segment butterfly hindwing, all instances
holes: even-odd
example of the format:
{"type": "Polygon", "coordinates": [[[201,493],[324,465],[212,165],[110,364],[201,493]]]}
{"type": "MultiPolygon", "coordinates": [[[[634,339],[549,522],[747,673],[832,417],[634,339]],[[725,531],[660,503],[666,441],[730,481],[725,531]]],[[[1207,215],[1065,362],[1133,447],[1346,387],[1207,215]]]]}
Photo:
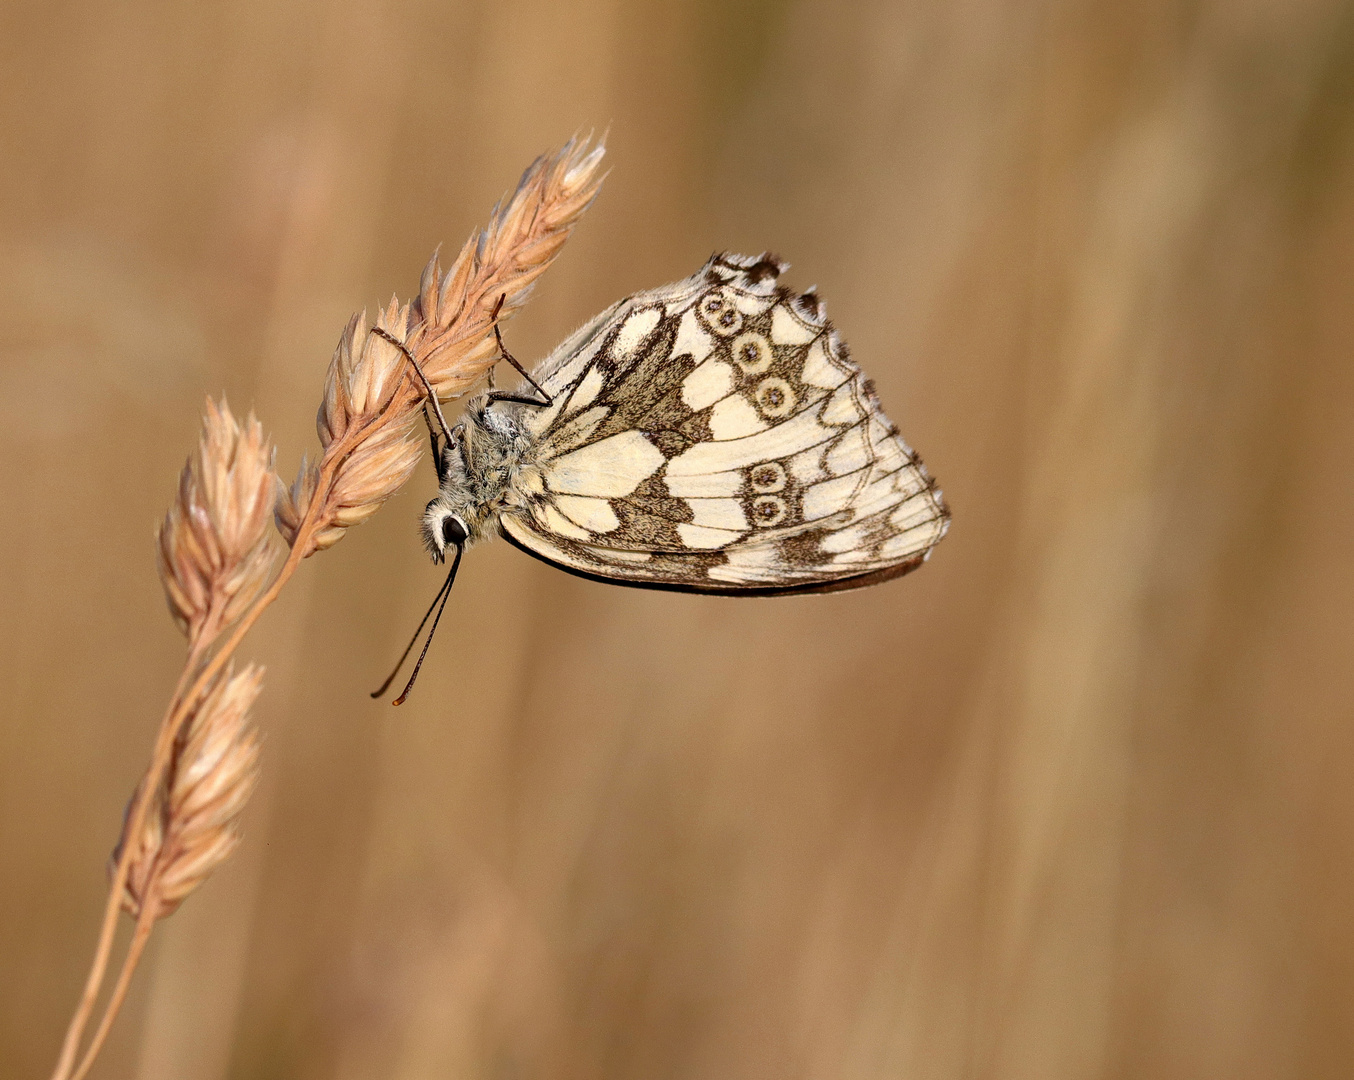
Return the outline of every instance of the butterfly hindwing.
{"type": "Polygon", "coordinates": [[[620,302],[570,338],[543,364],[538,379],[554,399],[548,409],[519,408],[519,421],[537,442],[537,460],[515,480],[519,505],[501,516],[502,533],[520,547],[565,569],[622,583],[715,592],[747,593],[842,588],[900,574],[920,563],[945,531],[948,513],[918,458],[898,436],[813,295],[794,296],[776,284],[782,266],[775,259],[723,255],[688,280],[620,302]]]}

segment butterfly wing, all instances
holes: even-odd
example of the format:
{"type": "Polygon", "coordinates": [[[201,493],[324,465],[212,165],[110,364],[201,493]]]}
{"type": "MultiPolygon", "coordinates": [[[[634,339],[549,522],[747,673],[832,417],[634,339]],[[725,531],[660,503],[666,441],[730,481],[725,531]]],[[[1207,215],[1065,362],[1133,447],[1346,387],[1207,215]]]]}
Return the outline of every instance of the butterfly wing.
{"type": "Polygon", "coordinates": [[[623,584],[737,594],[836,590],[896,577],[920,564],[947,529],[948,511],[919,459],[899,437],[812,293],[794,297],[776,283],[783,266],[774,259],[722,255],[686,281],[632,297],[604,312],[561,345],[536,374],[553,400],[547,408],[518,407],[518,419],[536,441],[537,457],[513,478],[514,504],[499,518],[503,534],[519,547],[566,570],[623,584]]]}

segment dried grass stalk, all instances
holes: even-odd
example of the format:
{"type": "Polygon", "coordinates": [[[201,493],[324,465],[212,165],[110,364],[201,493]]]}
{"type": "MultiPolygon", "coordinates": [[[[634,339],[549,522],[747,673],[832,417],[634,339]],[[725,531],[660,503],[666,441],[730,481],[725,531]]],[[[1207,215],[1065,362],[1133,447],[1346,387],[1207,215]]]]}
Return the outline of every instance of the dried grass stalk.
{"type": "Polygon", "coordinates": [[[99,1026],[72,1080],[82,1080],[92,1065],[125,998],[134,971],[156,920],[168,916],[239,844],[238,821],[258,777],[258,741],[247,715],[261,688],[262,669],[250,664],[237,675],[231,666],[220,673],[192,711],[176,742],[174,757],[132,845],[128,843],[132,813],[144,790],[139,787],[130,803],[122,837],[110,860],[109,875],[116,880],[126,857],[120,906],[137,920],[128,953],[99,1026]]]}
{"type": "Polygon", "coordinates": [[[91,971],[63,1044],[52,1080],[81,1080],[106,1038],[155,921],[175,909],[238,844],[238,817],[255,783],[258,748],[246,715],[259,690],[259,671],[251,666],[237,675],[229,665],[239,643],[306,557],[335,544],[350,527],[366,519],[409,478],[423,451],[412,430],[426,393],[394,338],[409,350],[441,397],[456,397],[475,384],[496,357],[491,315],[502,296],[501,318],[508,317],[524,303],[533,282],[551,262],[600,188],[603,147],[574,139],[554,156],[539,158],[524,174],[515,192],[496,206],[489,226],[471,238],[445,274],[435,255],[424,270],[418,298],[404,306],[395,301],[378,313],[375,333],[361,315],[350,321],[331,360],[317,422],[322,454],[312,465],[303,458],[297,481],[286,488],[272,470],[273,453],[253,416],[241,427],[225,405],[208,404],[200,445],[181,475],[178,495],[157,536],[157,558],[171,613],[189,637],[188,659],[160,726],[150,764],[127,809],[122,840],[113,855],[109,897],[91,971]],[[96,1033],[76,1069],[76,1055],[107,970],[118,914],[124,909],[137,917],[136,929],[96,1033]],[[270,510],[291,550],[274,577],[267,519],[270,510]]]}

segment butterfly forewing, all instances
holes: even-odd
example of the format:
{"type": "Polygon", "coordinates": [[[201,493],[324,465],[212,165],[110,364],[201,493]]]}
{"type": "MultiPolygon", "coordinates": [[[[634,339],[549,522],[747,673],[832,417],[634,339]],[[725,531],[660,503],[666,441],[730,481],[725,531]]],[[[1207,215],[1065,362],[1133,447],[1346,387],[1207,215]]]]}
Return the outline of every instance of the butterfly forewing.
{"type": "Polygon", "coordinates": [[[518,408],[519,421],[537,441],[537,461],[516,479],[517,505],[501,517],[502,532],[520,547],[563,568],[621,583],[717,592],[774,592],[849,587],[905,572],[921,562],[946,530],[948,512],[920,461],[898,436],[813,295],[794,296],[776,284],[782,266],[775,259],[723,255],[687,280],[622,301],[572,336],[542,366],[538,378],[554,400],[547,409],[518,408]]]}

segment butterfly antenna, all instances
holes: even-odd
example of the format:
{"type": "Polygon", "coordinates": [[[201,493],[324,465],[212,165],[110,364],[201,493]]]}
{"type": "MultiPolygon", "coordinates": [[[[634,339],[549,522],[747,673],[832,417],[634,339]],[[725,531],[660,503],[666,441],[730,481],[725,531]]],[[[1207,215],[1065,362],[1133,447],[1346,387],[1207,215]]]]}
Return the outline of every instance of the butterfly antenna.
{"type": "Polygon", "coordinates": [[[442,413],[439,400],[429,381],[410,351],[403,342],[379,326],[372,326],[372,332],[396,347],[405,357],[413,368],[424,388],[427,400],[431,403],[444,437],[449,445],[452,441],[450,429],[442,413]]]}
{"type": "Polygon", "coordinates": [[[379,688],[370,695],[373,699],[381,697],[385,693],[403,665],[435,609],[437,613],[425,644],[408,683],[401,694],[393,703],[397,705],[404,701],[417,678],[453,584],[463,549],[461,545],[457,545],[457,551],[447,578],[439,590],[393,670],[379,688]]]}

